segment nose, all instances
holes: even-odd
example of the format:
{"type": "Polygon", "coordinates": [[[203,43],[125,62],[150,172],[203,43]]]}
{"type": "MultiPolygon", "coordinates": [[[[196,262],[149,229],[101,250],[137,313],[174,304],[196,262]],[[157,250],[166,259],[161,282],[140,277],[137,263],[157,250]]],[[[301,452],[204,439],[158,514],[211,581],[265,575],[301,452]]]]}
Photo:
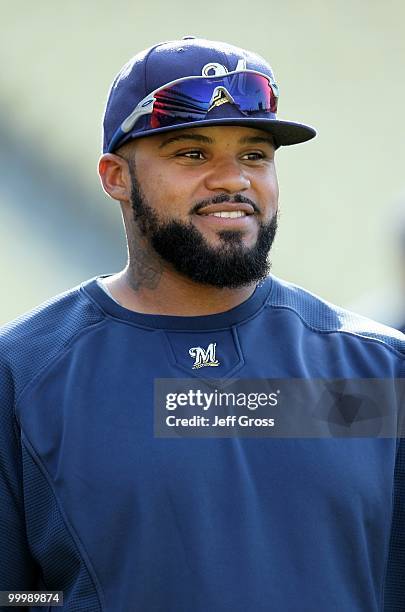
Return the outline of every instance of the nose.
{"type": "Polygon", "coordinates": [[[205,179],[205,186],[208,190],[226,192],[230,194],[240,192],[250,188],[251,185],[249,177],[246,175],[245,170],[235,159],[224,159],[214,164],[205,179]]]}

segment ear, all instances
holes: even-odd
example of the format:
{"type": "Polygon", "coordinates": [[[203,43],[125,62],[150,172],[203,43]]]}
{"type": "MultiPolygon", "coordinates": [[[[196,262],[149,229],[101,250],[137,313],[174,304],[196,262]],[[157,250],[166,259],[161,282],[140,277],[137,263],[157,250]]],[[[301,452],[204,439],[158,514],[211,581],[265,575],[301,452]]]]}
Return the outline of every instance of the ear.
{"type": "Polygon", "coordinates": [[[98,171],[104,192],[112,198],[121,202],[129,202],[131,193],[131,181],[127,161],[121,157],[112,153],[108,153],[101,156],[98,165],[98,171]]]}

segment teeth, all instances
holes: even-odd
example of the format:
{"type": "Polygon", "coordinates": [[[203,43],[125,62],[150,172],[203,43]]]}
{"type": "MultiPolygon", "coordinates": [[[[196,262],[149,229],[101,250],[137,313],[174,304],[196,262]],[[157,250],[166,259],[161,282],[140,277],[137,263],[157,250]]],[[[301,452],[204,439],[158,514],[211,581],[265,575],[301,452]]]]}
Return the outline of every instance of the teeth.
{"type": "Polygon", "coordinates": [[[220,212],[210,213],[209,212],[209,216],[214,216],[224,218],[234,218],[243,217],[247,214],[243,211],[218,211],[220,212]]]}

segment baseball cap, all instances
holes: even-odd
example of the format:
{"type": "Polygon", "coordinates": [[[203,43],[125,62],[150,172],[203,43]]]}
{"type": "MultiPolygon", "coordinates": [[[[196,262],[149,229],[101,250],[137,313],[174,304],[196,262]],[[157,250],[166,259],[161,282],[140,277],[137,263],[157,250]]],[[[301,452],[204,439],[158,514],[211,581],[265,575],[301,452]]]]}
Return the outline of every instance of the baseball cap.
{"type": "Polygon", "coordinates": [[[154,134],[194,126],[237,125],[261,129],[271,133],[277,146],[297,144],[312,139],[316,134],[315,129],[305,124],[277,119],[278,88],[270,65],[258,54],[226,43],[188,36],[180,40],[162,42],[140,52],[124,65],[115,78],[110,89],[103,119],[103,153],[112,152],[129,140],[154,134]],[[252,98],[260,100],[252,107],[252,98]],[[204,99],[211,101],[204,106],[204,99]]]}

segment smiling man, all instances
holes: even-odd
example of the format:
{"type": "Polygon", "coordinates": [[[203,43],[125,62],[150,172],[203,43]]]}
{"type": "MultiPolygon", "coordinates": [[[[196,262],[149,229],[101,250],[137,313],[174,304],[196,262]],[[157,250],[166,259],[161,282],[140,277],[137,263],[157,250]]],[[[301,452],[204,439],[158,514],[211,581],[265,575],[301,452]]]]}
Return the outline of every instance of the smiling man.
{"type": "Polygon", "coordinates": [[[273,138],[267,132],[249,127],[231,126],[215,126],[176,131],[176,136],[161,133],[127,143],[114,154],[105,154],[100,161],[100,173],[106,193],[121,202],[130,256],[126,270],[103,281],[119,303],[138,311],[166,314],[193,315],[198,307],[199,314],[210,314],[231,308],[249,297],[258,282],[265,279],[269,272],[268,254],[275,235],[277,223],[278,189],[274,159],[275,147],[273,138]]]}
{"type": "Polygon", "coordinates": [[[372,612],[405,610],[405,538],[404,449],[397,429],[384,436],[379,412],[392,423],[401,422],[398,380],[404,377],[404,335],[346,311],[270,274],[269,254],[276,232],[279,197],[274,155],[279,147],[304,142],[316,134],[310,126],[277,119],[278,91],[272,70],[260,55],[223,43],[188,37],[182,40],[161,43],[136,55],[118,74],[111,88],[104,116],[104,144],[98,170],[105,192],[120,204],[128,243],[128,261],[124,270],[87,280],[7,325],[0,331],[0,592],[4,606],[14,590],[63,591],[63,610],[94,612],[372,612]],[[326,385],[358,381],[389,381],[388,401],[376,402],[377,393],[360,396],[326,385]],[[319,391],[314,404],[306,400],[306,382],[319,391]]]}

